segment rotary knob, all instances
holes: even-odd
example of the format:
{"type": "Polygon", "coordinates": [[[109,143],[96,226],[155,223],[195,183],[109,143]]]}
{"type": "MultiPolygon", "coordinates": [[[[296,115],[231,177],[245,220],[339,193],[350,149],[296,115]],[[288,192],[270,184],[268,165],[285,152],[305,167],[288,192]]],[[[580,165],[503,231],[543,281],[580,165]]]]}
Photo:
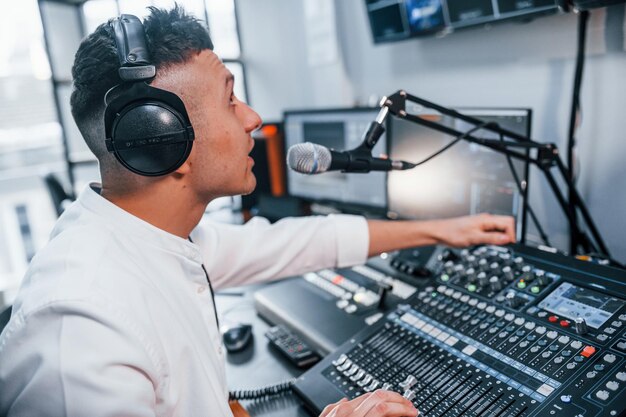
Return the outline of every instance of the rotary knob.
{"type": "Polygon", "coordinates": [[[485,272],[479,272],[477,276],[478,285],[482,287],[487,285],[489,281],[489,280],[485,272]]]}
{"type": "Polygon", "coordinates": [[[521,300],[518,298],[514,292],[510,292],[506,294],[506,304],[510,307],[515,309],[516,308],[520,305],[521,300]]]}
{"type": "Polygon", "coordinates": [[[488,261],[487,260],[483,258],[478,262],[478,267],[481,271],[486,272],[490,269],[489,268],[488,261]]]}
{"type": "Polygon", "coordinates": [[[510,266],[504,266],[506,267],[502,268],[502,272],[504,276],[507,281],[512,281],[514,278],[514,274],[510,266]]]}
{"type": "Polygon", "coordinates": [[[580,317],[579,317],[575,319],[575,330],[577,334],[582,335],[586,334],[588,331],[588,327],[584,318],[580,317]]]}
{"type": "Polygon", "coordinates": [[[466,274],[467,282],[470,283],[474,283],[476,280],[476,272],[474,268],[469,268],[466,270],[466,274]]]}
{"type": "Polygon", "coordinates": [[[496,292],[501,290],[502,288],[502,284],[497,276],[492,276],[489,280],[490,287],[492,291],[496,292]]]}
{"type": "MultiPolygon", "coordinates": [[[[452,274],[454,271],[454,265],[455,265],[453,261],[446,261],[444,265],[445,270],[448,274],[452,274]]],[[[392,265],[393,267],[393,264],[392,265]]]]}

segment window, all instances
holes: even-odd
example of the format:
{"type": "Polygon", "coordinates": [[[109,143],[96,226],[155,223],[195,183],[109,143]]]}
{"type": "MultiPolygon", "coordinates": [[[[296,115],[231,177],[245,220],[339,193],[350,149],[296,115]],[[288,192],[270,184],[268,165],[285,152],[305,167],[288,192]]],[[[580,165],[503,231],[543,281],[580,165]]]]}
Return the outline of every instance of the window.
{"type": "Polygon", "coordinates": [[[56,217],[46,191],[42,177],[47,173],[52,172],[63,175],[65,171],[62,142],[62,131],[57,116],[52,85],[50,81],[51,69],[46,51],[37,0],[23,0],[12,4],[11,13],[0,14],[0,35],[3,45],[0,49],[0,296],[3,291],[10,291],[16,288],[34,251],[45,244],[56,217]]]}

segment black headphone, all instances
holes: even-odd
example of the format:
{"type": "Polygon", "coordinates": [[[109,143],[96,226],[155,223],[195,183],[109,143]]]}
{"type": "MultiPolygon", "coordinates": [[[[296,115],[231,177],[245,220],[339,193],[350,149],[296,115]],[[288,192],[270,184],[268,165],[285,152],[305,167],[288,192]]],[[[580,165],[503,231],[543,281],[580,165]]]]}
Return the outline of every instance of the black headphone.
{"type": "Polygon", "coordinates": [[[173,172],[185,162],[191,151],[194,138],[194,132],[183,102],[176,94],[160,89],[152,87],[147,83],[156,76],[156,67],[151,64],[142,23],[136,16],[124,14],[109,23],[113,30],[120,64],[119,73],[122,82],[107,92],[104,99],[106,107],[104,116],[107,150],[112,153],[121,164],[136,174],[147,176],[161,176],[173,172]],[[114,91],[117,96],[109,102],[108,98],[114,91]]]}

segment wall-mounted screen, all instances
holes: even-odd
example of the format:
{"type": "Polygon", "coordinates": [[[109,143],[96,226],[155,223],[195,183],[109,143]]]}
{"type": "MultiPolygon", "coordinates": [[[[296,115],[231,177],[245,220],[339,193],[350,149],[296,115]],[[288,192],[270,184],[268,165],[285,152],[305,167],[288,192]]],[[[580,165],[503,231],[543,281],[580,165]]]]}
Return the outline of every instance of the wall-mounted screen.
{"type": "Polygon", "coordinates": [[[394,41],[441,32],[447,32],[466,27],[473,26],[511,19],[526,19],[537,15],[555,13],[559,10],[558,0],[365,0],[373,37],[375,43],[394,41]]]}

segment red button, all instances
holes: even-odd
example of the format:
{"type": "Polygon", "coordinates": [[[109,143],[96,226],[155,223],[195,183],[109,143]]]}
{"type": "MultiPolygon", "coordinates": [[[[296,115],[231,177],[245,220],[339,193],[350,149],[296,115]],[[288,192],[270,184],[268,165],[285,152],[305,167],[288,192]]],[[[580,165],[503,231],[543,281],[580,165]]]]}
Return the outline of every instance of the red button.
{"type": "Polygon", "coordinates": [[[561,320],[560,322],[560,326],[564,327],[568,327],[570,324],[571,323],[567,320],[561,320]]]}
{"type": "Polygon", "coordinates": [[[558,317],[554,315],[553,315],[548,318],[549,322],[554,323],[558,321],[558,317]]]}
{"type": "Polygon", "coordinates": [[[594,354],[596,350],[595,347],[591,346],[587,346],[582,350],[581,355],[588,358],[589,357],[594,354]]]}

